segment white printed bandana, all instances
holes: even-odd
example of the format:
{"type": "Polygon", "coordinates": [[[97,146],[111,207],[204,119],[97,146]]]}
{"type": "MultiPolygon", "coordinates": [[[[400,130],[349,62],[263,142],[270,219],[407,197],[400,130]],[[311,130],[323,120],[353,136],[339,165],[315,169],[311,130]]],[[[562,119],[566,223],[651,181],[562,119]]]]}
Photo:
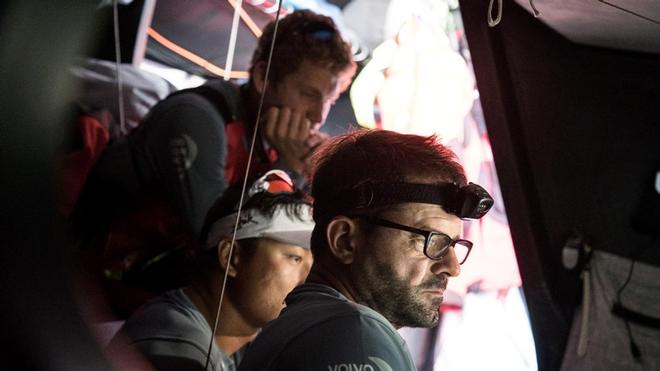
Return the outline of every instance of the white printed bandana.
{"type": "MultiPolygon", "coordinates": [[[[241,212],[236,233],[236,240],[251,238],[270,238],[277,241],[303,247],[309,249],[311,234],[315,225],[312,218],[312,208],[308,205],[301,205],[301,219],[293,215],[288,215],[284,206],[277,207],[272,217],[268,217],[255,209],[246,210],[241,212]]],[[[214,247],[223,238],[231,238],[236,220],[236,213],[232,213],[216,221],[210,228],[206,244],[208,249],[214,247]]]]}

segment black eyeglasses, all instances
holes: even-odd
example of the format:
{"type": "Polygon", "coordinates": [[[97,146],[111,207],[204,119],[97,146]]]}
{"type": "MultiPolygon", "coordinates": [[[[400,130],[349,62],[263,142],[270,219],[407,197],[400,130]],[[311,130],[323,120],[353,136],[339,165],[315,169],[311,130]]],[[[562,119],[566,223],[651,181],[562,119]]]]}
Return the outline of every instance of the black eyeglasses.
{"type": "Polygon", "coordinates": [[[473,242],[463,239],[454,240],[449,236],[444,233],[424,230],[400,224],[369,215],[360,215],[359,218],[375,225],[406,231],[424,236],[425,240],[423,252],[430,260],[440,260],[449,252],[449,248],[453,247],[459,264],[463,264],[466,260],[473,246],[473,242]]]}

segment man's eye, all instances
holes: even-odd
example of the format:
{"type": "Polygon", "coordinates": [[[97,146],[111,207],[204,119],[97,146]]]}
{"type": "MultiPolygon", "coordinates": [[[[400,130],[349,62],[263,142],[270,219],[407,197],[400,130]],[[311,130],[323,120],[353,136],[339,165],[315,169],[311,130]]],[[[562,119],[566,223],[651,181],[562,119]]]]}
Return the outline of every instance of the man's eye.
{"type": "Polygon", "coordinates": [[[288,258],[296,263],[300,263],[303,260],[301,256],[295,255],[289,255],[288,258]]]}
{"type": "Polygon", "coordinates": [[[411,237],[410,240],[411,244],[413,244],[419,246],[423,246],[425,242],[425,238],[421,237],[411,237]]]}
{"type": "Polygon", "coordinates": [[[313,93],[315,92],[307,91],[302,91],[302,95],[308,98],[316,98],[317,94],[313,93]]]}

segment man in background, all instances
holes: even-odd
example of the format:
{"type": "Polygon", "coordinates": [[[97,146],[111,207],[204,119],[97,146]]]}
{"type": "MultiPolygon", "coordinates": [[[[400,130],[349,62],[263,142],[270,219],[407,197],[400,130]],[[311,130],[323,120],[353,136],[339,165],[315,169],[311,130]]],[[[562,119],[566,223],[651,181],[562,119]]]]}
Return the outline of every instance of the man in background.
{"type": "MultiPolygon", "coordinates": [[[[304,282],[312,263],[309,243],[313,225],[310,205],[305,202],[300,191],[294,191],[290,178],[283,171],[273,170],[257,180],[247,192],[245,204],[238,219],[236,211],[241,194],[241,186],[230,187],[209,212],[204,228],[205,244],[199,253],[191,270],[192,284],[184,288],[172,290],[151,301],[128,319],[110,346],[110,357],[117,360],[121,369],[134,367],[124,356],[127,344],[135,348],[158,370],[235,370],[243,355],[245,346],[267,322],[275,318],[282,309],[285,296],[296,286],[304,282]],[[205,367],[213,333],[214,339],[209,358],[210,369],[205,367]],[[223,299],[216,326],[216,315],[221,295],[223,299]],[[237,222],[236,240],[232,249],[232,235],[237,222]],[[228,280],[224,288],[222,282],[226,273],[228,280]]],[[[184,274],[183,270],[172,274],[184,274]]]]}

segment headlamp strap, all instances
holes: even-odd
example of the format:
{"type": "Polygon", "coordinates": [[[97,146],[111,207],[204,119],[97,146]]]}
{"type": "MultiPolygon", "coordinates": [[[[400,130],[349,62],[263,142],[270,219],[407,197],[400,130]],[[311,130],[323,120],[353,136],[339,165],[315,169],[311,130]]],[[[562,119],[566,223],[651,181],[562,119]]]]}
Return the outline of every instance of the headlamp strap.
{"type": "Polygon", "coordinates": [[[461,187],[454,183],[434,184],[423,184],[400,182],[381,182],[377,183],[364,183],[335,197],[326,198],[332,201],[327,204],[315,203],[315,217],[323,215],[327,216],[334,215],[344,212],[390,205],[405,202],[414,202],[436,204],[442,206],[445,211],[461,218],[477,219],[483,217],[493,204],[493,200],[486,190],[473,183],[461,187]]]}
{"type": "Polygon", "coordinates": [[[402,202],[415,202],[432,203],[437,204],[439,200],[444,200],[452,198],[458,191],[458,187],[453,184],[447,184],[440,186],[399,182],[381,183],[364,184],[360,186],[354,191],[358,201],[354,204],[357,208],[366,208],[389,205],[402,202]]]}

